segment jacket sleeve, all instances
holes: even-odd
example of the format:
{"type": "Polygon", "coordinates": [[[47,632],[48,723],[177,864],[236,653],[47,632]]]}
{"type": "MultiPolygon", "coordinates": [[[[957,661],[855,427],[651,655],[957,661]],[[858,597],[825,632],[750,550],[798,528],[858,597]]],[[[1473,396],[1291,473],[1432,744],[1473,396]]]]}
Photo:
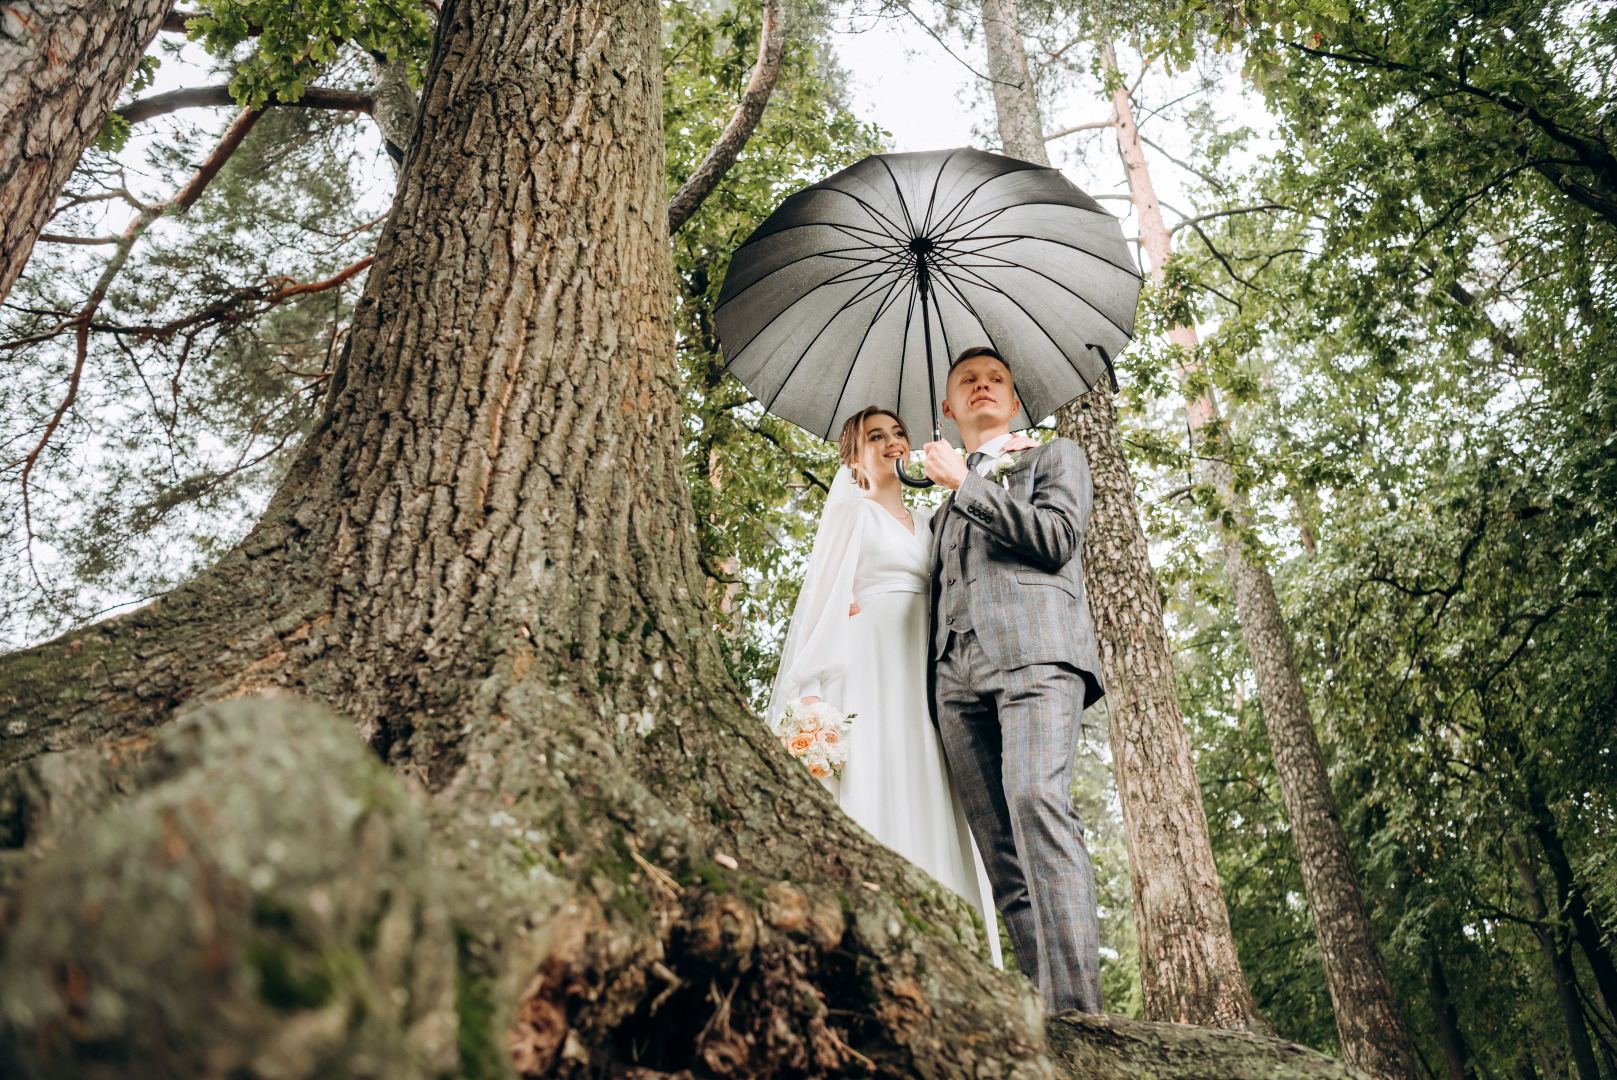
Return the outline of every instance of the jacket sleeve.
{"type": "Polygon", "coordinates": [[[960,484],[951,512],[964,514],[967,520],[1024,559],[1030,565],[1051,573],[1060,570],[1080,551],[1092,504],[1092,483],[1086,458],[1080,446],[1060,437],[1029,453],[1038,455],[1029,467],[1035,470],[1031,501],[1019,501],[1000,485],[973,472],[960,484]]]}

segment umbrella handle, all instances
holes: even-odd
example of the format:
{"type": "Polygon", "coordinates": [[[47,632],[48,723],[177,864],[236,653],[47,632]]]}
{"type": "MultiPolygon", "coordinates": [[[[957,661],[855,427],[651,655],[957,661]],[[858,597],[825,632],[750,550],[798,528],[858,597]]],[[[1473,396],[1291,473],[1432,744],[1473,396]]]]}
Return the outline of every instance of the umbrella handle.
{"type": "Polygon", "coordinates": [[[916,489],[923,489],[935,486],[935,482],[928,478],[916,479],[911,478],[904,470],[904,460],[900,458],[894,460],[894,468],[895,474],[902,484],[908,487],[916,489]]]}

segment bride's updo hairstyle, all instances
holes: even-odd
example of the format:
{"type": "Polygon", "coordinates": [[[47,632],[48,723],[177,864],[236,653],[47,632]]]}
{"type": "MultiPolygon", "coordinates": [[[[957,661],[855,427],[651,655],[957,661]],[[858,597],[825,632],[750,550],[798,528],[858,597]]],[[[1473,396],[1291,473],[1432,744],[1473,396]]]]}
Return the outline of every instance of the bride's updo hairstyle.
{"type": "Polygon", "coordinates": [[[850,417],[842,427],[838,442],[840,461],[847,466],[859,488],[869,490],[870,480],[862,474],[859,462],[866,440],[864,434],[864,424],[871,416],[882,415],[890,417],[897,423],[901,433],[907,441],[910,433],[903,421],[894,411],[873,404],[850,417]]]}

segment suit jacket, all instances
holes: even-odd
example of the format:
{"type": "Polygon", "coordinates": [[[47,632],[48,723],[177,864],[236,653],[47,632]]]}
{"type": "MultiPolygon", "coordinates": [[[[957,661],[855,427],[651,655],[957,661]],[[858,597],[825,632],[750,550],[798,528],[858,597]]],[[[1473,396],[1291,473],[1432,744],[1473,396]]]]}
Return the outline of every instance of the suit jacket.
{"type": "Polygon", "coordinates": [[[939,609],[947,577],[959,578],[950,588],[970,589],[973,628],[986,657],[1003,671],[1041,663],[1068,663],[1085,678],[1085,708],[1104,695],[1097,646],[1082,574],[1082,545],[1092,505],[1092,483],[1086,458],[1080,446],[1070,440],[1061,437],[1022,453],[1004,485],[971,472],[932,519],[928,684],[933,723],[938,715],[930,690],[935,681],[939,609]],[[943,538],[952,515],[966,522],[964,562],[945,568],[943,538]]]}

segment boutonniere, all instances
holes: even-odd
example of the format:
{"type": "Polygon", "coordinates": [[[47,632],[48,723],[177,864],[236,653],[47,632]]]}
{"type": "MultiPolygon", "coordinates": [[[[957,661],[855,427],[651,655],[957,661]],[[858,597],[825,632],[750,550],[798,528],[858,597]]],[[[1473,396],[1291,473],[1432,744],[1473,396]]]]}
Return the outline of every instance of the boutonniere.
{"type": "Polygon", "coordinates": [[[1018,464],[1021,452],[1002,454],[993,462],[989,476],[992,481],[998,482],[1008,489],[1008,482],[1006,478],[1010,472],[1018,464]]]}

